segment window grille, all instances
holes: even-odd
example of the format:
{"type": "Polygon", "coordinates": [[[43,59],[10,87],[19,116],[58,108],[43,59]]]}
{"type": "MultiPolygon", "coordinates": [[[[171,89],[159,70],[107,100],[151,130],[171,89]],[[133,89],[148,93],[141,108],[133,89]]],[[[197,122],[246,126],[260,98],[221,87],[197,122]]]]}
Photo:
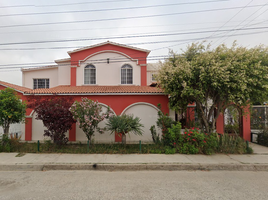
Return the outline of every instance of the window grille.
{"type": "Polygon", "coordinates": [[[127,64],[123,66],[122,65],[121,72],[121,84],[133,84],[133,70],[131,66],[127,64]]]}
{"type": "Polygon", "coordinates": [[[94,65],[87,65],[84,70],[84,84],[96,84],[96,69],[94,65]]]}
{"type": "Polygon", "coordinates": [[[33,79],[33,89],[45,88],[49,88],[49,79],[33,79]]]}

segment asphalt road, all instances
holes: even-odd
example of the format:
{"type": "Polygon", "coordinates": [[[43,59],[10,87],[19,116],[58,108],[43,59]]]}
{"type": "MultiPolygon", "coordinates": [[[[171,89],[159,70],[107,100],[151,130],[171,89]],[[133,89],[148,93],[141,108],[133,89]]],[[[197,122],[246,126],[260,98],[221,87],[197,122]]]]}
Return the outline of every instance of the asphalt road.
{"type": "Polygon", "coordinates": [[[126,172],[80,171],[54,171],[32,172],[8,172],[2,171],[0,174],[0,200],[12,199],[17,200],[22,199],[33,200],[46,199],[53,200],[63,199],[67,200],[80,199],[146,199],[192,199],[233,199],[237,200],[254,199],[259,200],[263,199],[268,200],[268,172],[237,172],[215,171],[146,171],[126,172]]]}

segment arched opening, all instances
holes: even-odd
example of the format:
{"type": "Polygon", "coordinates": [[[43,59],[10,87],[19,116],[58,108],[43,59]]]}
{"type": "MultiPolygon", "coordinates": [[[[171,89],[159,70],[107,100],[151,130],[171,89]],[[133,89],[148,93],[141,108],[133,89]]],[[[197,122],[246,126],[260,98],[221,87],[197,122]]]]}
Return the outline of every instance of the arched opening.
{"type": "Polygon", "coordinates": [[[235,105],[230,105],[228,106],[227,106],[224,112],[224,133],[232,134],[234,135],[238,135],[242,137],[243,135],[242,130],[243,132],[242,125],[242,110],[238,107],[235,105]]]}

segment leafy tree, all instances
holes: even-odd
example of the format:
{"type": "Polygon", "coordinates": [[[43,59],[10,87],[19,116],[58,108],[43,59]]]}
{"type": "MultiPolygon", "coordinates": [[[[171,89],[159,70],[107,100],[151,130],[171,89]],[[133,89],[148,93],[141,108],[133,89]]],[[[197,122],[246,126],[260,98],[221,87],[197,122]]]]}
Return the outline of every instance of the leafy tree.
{"type": "Polygon", "coordinates": [[[193,44],[186,49],[183,54],[179,55],[171,51],[169,58],[164,61],[157,77],[161,87],[164,89],[165,93],[170,95],[170,107],[176,110],[187,107],[187,104],[195,102],[201,122],[206,132],[210,133],[214,131],[216,120],[221,112],[223,112],[226,106],[232,103],[241,108],[253,102],[262,102],[267,99],[268,77],[267,73],[268,59],[268,49],[262,46],[249,49],[243,47],[239,47],[234,43],[231,48],[227,48],[225,45],[221,45],[214,49],[210,49],[210,45],[206,46],[203,43],[199,44],[193,44]]]}
{"type": "Polygon", "coordinates": [[[91,138],[94,134],[94,133],[96,129],[99,133],[103,133],[105,129],[98,127],[98,124],[106,118],[108,118],[114,114],[111,112],[109,106],[106,113],[102,113],[102,107],[99,103],[83,97],[81,102],[75,101],[72,106],[71,105],[70,111],[73,115],[74,119],[78,121],[77,122],[79,126],[84,132],[85,133],[88,140],[91,144],[91,138]]]}
{"type": "Polygon", "coordinates": [[[111,116],[106,124],[106,128],[111,132],[111,134],[116,132],[117,133],[121,133],[122,135],[122,144],[126,144],[126,134],[132,133],[138,135],[142,135],[143,133],[142,127],[144,127],[140,122],[140,118],[138,117],[133,118],[135,117],[132,115],[128,115],[124,114],[120,116],[111,116]]]}
{"type": "Polygon", "coordinates": [[[0,126],[2,126],[4,130],[4,135],[8,136],[9,132],[9,129],[11,124],[15,123],[19,123],[24,121],[26,112],[26,103],[21,101],[19,97],[17,95],[16,91],[10,88],[6,88],[6,89],[0,91],[0,126]]]}
{"type": "Polygon", "coordinates": [[[49,136],[53,141],[55,143],[59,145],[65,144],[69,141],[65,133],[72,128],[72,124],[76,122],[75,121],[72,114],[69,110],[73,102],[73,99],[69,97],[61,97],[53,96],[48,98],[40,97],[36,97],[36,96],[29,99],[29,103],[28,107],[34,109],[37,115],[36,119],[38,120],[42,120],[44,125],[47,129],[48,130],[45,130],[44,136],[49,136]]]}

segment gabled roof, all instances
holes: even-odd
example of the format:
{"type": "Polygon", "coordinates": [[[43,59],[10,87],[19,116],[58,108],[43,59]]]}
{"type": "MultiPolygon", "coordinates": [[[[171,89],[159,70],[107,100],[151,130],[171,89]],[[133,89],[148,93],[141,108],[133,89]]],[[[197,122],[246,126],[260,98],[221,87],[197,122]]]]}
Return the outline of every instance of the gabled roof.
{"type": "Polygon", "coordinates": [[[96,94],[94,95],[101,94],[151,94],[163,94],[163,90],[160,89],[155,87],[145,86],[71,86],[65,85],[67,86],[58,86],[53,88],[45,89],[38,89],[27,91],[26,94],[77,94],[96,94]]]}
{"type": "Polygon", "coordinates": [[[70,51],[66,52],[70,55],[70,54],[85,50],[101,46],[109,44],[122,47],[131,49],[139,51],[146,52],[148,55],[150,52],[151,51],[144,49],[138,48],[130,46],[117,43],[108,41],[106,42],[100,43],[98,44],[85,47],[73,50],[74,51],[70,51]]]}
{"type": "Polygon", "coordinates": [[[25,87],[24,87],[13,84],[8,83],[6,82],[0,81],[0,85],[11,88],[17,91],[22,93],[26,93],[31,91],[33,90],[25,87]]]}

